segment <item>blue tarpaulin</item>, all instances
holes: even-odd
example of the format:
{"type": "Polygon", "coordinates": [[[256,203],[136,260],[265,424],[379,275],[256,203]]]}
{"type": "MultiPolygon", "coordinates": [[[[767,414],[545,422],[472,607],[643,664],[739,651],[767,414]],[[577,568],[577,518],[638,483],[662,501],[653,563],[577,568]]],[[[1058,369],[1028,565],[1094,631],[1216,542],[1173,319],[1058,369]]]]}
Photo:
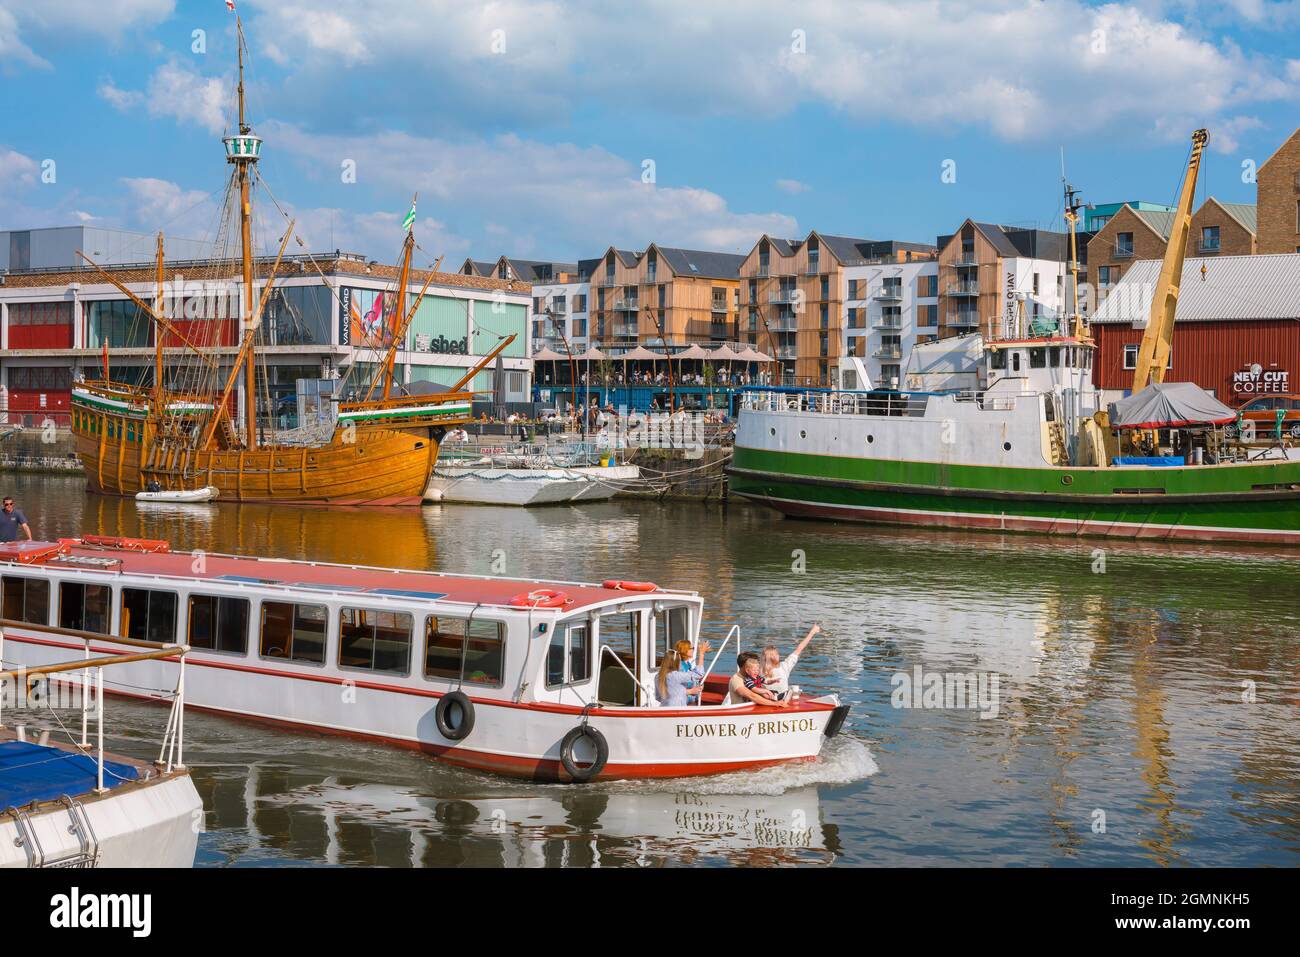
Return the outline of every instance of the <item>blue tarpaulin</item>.
{"type": "Polygon", "coordinates": [[[1112,464],[1116,466],[1153,466],[1157,467],[1182,466],[1187,463],[1182,456],[1160,456],[1152,457],[1130,456],[1113,457],[1112,464]]]}
{"type": "MultiPolygon", "coordinates": [[[[58,748],[20,741],[0,742],[0,810],[13,806],[23,806],[35,801],[59,800],[64,794],[75,798],[93,790],[97,782],[97,762],[93,756],[65,751],[58,748]]],[[[139,771],[133,766],[119,762],[105,761],[104,787],[110,788],[126,780],[137,780],[139,771]]]]}

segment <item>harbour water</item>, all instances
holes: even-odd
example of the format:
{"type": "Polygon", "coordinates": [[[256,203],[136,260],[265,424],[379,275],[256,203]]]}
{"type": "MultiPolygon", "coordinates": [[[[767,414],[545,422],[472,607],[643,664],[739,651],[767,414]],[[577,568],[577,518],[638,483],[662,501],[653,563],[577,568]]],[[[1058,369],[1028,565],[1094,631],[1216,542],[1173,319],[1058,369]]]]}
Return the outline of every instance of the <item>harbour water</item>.
{"type": "MultiPolygon", "coordinates": [[[[752,507],[624,501],[535,509],[441,506],[389,511],[227,505],[151,505],[86,495],[80,478],[10,474],[2,478],[42,539],[95,533],[165,538],[186,549],[567,580],[640,579],[699,590],[706,598],[706,633],[716,644],[737,623],[746,647],[791,646],[814,620],[825,628],[799,663],[794,680],[809,693],[836,692],[853,706],[846,728],[815,763],[700,780],[584,786],[535,785],[444,767],[423,756],[342,738],[295,732],[191,711],[186,718],[186,756],[207,811],[197,862],[202,866],[301,865],[647,866],[749,864],[1296,866],[1300,856],[1300,552],[881,529],[786,520],[752,507]],[[938,700],[921,692],[935,676],[978,675],[996,695],[982,702],[938,700]],[[915,684],[912,707],[896,707],[915,684]]],[[[111,749],[144,757],[159,717],[155,707],[114,699],[111,749]]]]}

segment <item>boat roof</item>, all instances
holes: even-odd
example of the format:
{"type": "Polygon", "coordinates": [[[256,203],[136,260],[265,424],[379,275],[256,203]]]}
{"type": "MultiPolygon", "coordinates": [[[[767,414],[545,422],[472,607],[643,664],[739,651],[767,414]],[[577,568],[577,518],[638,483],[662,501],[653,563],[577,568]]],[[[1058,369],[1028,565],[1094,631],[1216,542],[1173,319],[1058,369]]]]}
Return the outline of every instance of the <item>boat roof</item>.
{"type": "Polygon", "coordinates": [[[0,542],[0,565],[11,564],[19,571],[25,568],[70,569],[181,579],[185,581],[365,594],[395,598],[510,607],[524,611],[528,606],[510,605],[513,598],[544,588],[561,592],[572,601],[555,608],[536,607],[537,611],[564,614],[614,600],[663,595],[695,599],[697,593],[656,587],[651,591],[624,590],[597,583],[561,582],[335,564],[299,560],[171,551],[167,542],[135,539],[112,539],[116,544],[92,544],[80,539],[64,539],[57,542],[0,542]],[[203,571],[197,574],[193,568],[198,555],[202,555],[203,571]]]}

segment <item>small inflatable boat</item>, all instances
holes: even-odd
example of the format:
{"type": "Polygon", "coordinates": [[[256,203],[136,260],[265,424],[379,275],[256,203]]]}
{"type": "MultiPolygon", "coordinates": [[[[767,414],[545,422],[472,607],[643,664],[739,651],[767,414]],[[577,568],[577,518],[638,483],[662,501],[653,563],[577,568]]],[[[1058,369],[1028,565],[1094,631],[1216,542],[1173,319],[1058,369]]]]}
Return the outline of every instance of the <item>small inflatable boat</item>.
{"type": "Polygon", "coordinates": [[[192,490],[175,490],[141,491],[135,495],[136,501],[147,502],[181,502],[185,503],[208,502],[216,499],[219,495],[218,487],[208,486],[203,488],[192,490]]]}

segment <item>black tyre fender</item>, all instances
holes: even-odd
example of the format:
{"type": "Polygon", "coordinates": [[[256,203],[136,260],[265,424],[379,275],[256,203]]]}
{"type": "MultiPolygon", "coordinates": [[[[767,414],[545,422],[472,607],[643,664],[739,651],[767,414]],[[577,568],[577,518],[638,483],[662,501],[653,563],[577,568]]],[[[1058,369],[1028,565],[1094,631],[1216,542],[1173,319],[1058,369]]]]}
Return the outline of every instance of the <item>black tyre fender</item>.
{"type": "Polygon", "coordinates": [[[463,740],[472,732],[475,720],[475,713],[473,703],[463,692],[453,691],[441,697],[435,709],[435,721],[439,734],[446,739],[454,741],[463,740]],[[459,723],[453,727],[449,719],[452,707],[458,707],[462,716],[459,723]]]}
{"type": "Polygon", "coordinates": [[[600,773],[607,763],[609,751],[607,740],[601,732],[587,724],[581,724],[568,731],[560,743],[560,758],[562,766],[575,782],[582,783],[591,779],[600,773]],[[592,764],[584,768],[577,765],[573,758],[574,746],[584,737],[588,738],[596,750],[596,757],[592,764]]]}

